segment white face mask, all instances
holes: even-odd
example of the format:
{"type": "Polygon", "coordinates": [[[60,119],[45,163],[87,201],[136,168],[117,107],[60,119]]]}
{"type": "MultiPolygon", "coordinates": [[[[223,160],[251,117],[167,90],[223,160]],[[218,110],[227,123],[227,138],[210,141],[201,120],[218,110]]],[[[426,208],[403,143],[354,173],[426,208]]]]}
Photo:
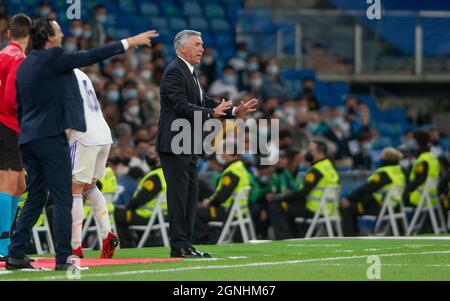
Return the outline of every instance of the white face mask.
{"type": "Polygon", "coordinates": [[[152,72],[149,70],[143,70],[140,75],[141,75],[141,77],[145,80],[150,80],[152,77],[152,72]]]}
{"type": "Polygon", "coordinates": [[[146,96],[146,100],[150,101],[154,100],[156,96],[156,92],[151,90],[147,92],[145,98],[146,96]]]}
{"type": "Polygon", "coordinates": [[[139,114],[140,110],[139,106],[132,106],[134,107],[130,107],[128,110],[128,112],[130,115],[137,116],[139,114]]]}

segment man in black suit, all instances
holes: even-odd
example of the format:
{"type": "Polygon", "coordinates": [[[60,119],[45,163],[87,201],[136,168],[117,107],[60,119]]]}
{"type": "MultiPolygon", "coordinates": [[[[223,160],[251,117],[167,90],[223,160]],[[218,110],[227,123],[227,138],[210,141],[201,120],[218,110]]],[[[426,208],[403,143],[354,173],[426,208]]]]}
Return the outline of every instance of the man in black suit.
{"type": "MultiPolygon", "coordinates": [[[[230,101],[223,100],[220,104],[206,95],[201,86],[194,70],[194,66],[199,64],[204,50],[200,32],[185,30],[178,33],[173,40],[177,56],[165,70],[162,77],[160,89],[161,99],[161,108],[157,138],[157,148],[167,184],[167,195],[171,252],[170,257],[210,257],[210,254],[197,251],[192,245],[196,207],[198,199],[198,179],[197,170],[198,156],[194,151],[202,148],[202,139],[191,139],[191,151],[188,153],[184,152],[180,154],[172,149],[172,140],[178,133],[171,130],[172,125],[175,120],[183,119],[188,121],[192,130],[194,126],[194,112],[199,112],[203,121],[214,118],[243,116],[249,112],[254,111],[258,101],[254,99],[233,108],[230,101]],[[193,145],[197,141],[199,145],[193,145]]],[[[193,135],[202,136],[202,133],[192,133],[191,138],[193,135]]]]}
{"type": "Polygon", "coordinates": [[[6,269],[34,268],[24,254],[31,235],[31,229],[41,214],[50,192],[54,201],[53,227],[54,231],[56,258],[56,270],[67,270],[71,265],[67,258],[71,255],[72,199],[71,184],[72,180],[71,163],[68,143],[65,131],[71,129],[83,132],[87,130],[82,100],[73,69],[91,65],[114,55],[123,53],[130,47],[141,45],[150,46],[150,39],[157,36],[156,31],[149,31],[127,39],[87,51],[69,53],[61,47],[63,34],[58,23],[47,18],[41,18],[36,21],[30,32],[33,50],[18,69],[16,84],[17,112],[20,130],[19,144],[28,178],[28,196],[13,234],[6,269]]]}

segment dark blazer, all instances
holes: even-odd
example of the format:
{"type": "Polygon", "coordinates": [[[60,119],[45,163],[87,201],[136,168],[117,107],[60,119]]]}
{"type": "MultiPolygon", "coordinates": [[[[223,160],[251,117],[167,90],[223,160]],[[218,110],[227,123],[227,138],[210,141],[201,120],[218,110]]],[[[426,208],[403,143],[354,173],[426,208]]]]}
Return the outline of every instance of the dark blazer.
{"type": "MultiPolygon", "coordinates": [[[[158,152],[172,153],[171,145],[173,137],[179,132],[171,131],[171,127],[174,120],[182,118],[190,122],[192,132],[194,129],[194,112],[199,110],[202,114],[202,119],[203,123],[207,120],[213,117],[213,109],[219,104],[215,100],[207,96],[202,88],[203,98],[203,105],[202,107],[200,92],[198,86],[195,81],[193,76],[185,62],[177,56],[167,67],[164,71],[161,82],[160,87],[161,110],[157,135],[157,143],[156,148],[158,152]]],[[[227,111],[226,118],[231,118],[232,109],[227,111]]],[[[203,133],[195,133],[195,135],[201,135],[203,138],[203,133]]],[[[196,147],[192,143],[192,150],[196,147]]]]}
{"type": "Polygon", "coordinates": [[[86,51],[68,52],[61,48],[56,48],[33,50],[31,52],[18,68],[16,84],[17,114],[20,128],[19,145],[25,144],[37,138],[55,136],[62,133],[69,128],[82,132],[86,131],[86,125],[82,100],[76,78],[73,69],[88,66],[107,58],[125,51],[121,42],[116,42],[104,46],[86,51]]]}

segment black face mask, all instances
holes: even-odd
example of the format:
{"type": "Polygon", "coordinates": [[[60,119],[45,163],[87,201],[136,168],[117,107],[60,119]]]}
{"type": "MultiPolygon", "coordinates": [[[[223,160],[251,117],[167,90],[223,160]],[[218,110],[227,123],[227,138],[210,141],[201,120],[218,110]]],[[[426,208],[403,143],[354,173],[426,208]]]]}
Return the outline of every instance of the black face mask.
{"type": "Polygon", "coordinates": [[[275,171],[277,174],[285,172],[284,171],[284,169],[279,167],[276,167],[275,171]]]}
{"type": "Polygon", "coordinates": [[[434,146],[438,146],[439,144],[439,140],[434,140],[430,142],[432,143],[431,144],[434,146]]]}
{"type": "Polygon", "coordinates": [[[306,122],[302,122],[298,124],[299,128],[304,128],[308,125],[307,124],[306,122]]]}
{"type": "Polygon", "coordinates": [[[313,161],[313,157],[312,154],[308,152],[307,154],[306,152],[305,159],[306,161],[310,163],[314,162],[313,161]]]}
{"type": "Polygon", "coordinates": [[[356,113],[355,110],[355,108],[351,107],[350,107],[347,112],[349,112],[347,113],[352,115],[356,113]]]}
{"type": "Polygon", "coordinates": [[[149,157],[148,155],[145,155],[145,160],[148,165],[151,169],[153,169],[157,163],[157,160],[154,159],[149,157]]]}
{"type": "Polygon", "coordinates": [[[121,160],[122,164],[128,166],[129,162],[130,164],[131,158],[125,158],[121,160]]]}
{"type": "Polygon", "coordinates": [[[121,161],[122,160],[118,157],[114,157],[110,158],[111,163],[115,165],[118,165],[121,161]]]}

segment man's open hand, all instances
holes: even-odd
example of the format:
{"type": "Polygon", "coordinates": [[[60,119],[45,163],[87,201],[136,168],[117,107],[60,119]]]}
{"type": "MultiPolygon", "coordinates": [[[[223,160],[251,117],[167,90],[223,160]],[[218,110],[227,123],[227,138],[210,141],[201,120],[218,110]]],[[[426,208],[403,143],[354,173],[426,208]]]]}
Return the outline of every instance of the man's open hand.
{"type": "Polygon", "coordinates": [[[215,118],[219,118],[225,115],[226,115],[226,111],[231,108],[232,104],[232,102],[230,101],[225,101],[225,99],[222,99],[222,101],[217,107],[213,109],[213,117],[215,118]]]}
{"type": "Polygon", "coordinates": [[[246,101],[248,102],[241,101],[240,105],[236,108],[235,113],[236,117],[241,117],[239,118],[245,117],[248,113],[253,112],[255,111],[258,104],[258,99],[254,98],[253,99],[246,101]]]}

